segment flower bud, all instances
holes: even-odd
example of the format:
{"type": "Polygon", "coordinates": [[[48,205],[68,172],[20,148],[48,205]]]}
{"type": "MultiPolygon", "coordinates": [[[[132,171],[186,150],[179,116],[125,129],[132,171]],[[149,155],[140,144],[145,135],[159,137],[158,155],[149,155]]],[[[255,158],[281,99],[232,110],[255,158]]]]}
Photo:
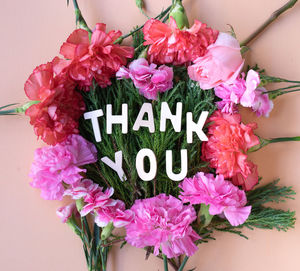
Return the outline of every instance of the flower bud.
{"type": "Polygon", "coordinates": [[[200,220],[201,225],[203,228],[208,226],[210,223],[213,217],[213,215],[210,215],[209,212],[209,205],[201,204],[200,210],[198,216],[200,220]]]}
{"type": "Polygon", "coordinates": [[[189,28],[189,22],[184,8],[180,0],[175,0],[174,4],[172,6],[171,10],[169,14],[169,17],[173,17],[175,20],[179,29],[188,28],[189,28]]]}
{"type": "Polygon", "coordinates": [[[80,211],[82,210],[84,206],[84,202],[83,198],[79,198],[81,199],[76,200],[76,205],[78,212],[82,212],[80,211]]]}
{"type": "Polygon", "coordinates": [[[112,231],[114,228],[113,223],[111,222],[106,225],[108,226],[106,226],[102,229],[101,236],[101,240],[105,240],[111,235],[112,231]]]}

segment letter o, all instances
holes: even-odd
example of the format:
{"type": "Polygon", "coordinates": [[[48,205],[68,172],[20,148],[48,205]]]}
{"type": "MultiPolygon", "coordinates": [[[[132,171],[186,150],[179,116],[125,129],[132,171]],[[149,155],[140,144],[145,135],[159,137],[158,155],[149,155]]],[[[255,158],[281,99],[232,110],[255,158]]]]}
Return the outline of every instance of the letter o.
{"type": "Polygon", "coordinates": [[[157,171],[157,164],[156,157],[153,151],[145,148],[146,149],[141,149],[138,153],[136,157],[136,167],[138,175],[143,181],[150,181],[154,179],[156,175],[157,171]],[[150,162],[150,168],[149,172],[145,172],[144,164],[144,160],[146,156],[149,158],[150,162]]]}

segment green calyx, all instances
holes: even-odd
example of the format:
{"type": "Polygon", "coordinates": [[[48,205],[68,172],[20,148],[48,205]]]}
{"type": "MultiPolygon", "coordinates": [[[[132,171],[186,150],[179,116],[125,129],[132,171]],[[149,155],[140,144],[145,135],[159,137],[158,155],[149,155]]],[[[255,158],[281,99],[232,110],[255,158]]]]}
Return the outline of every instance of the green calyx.
{"type": "Polygon", "coordinates": [[[108,225],[104,227],[101,233],[101,240],[103,240],[103,241],[107,239],[108,239],[112,232],[114,228],[114,227],[112,222],[108,223],[108,225]]]}
{"type": "Polygon", "coordinates": [[[169,14],[169,17],[173,17],[175,20],[178,28],[181,29],[185,28],[189,28],[189,22],[184,8],[182,4],[181,0],[175,0],[172,6],[171,10],[169,14]]]}
{"type": "Polygon", "coordinates": [[[198,216],[199,221],[202,228],[204,228],[208,226],[210,224],[213,217],[213,215],[210,215],[209,210],[209,205],[201,204],[200,210],[198,216]]]}

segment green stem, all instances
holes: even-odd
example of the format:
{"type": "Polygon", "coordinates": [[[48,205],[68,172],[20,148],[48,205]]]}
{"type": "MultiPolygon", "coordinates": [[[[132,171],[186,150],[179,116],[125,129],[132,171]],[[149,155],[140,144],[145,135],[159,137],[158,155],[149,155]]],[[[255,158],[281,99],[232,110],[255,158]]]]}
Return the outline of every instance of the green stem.
{"type": "Polygon", "coordinates": [[[88,26],[80,10],[77,0],[73,0],[74,10],[75,10],[76,24],[77,28],[79,28],[83,29],[87,31],[91,34],[92,32],[90,28],[88,26]]]}
{"type": "MultiPolygon", "coordinates": [[[[115,41],[115,44],[119,44],[125,39],[131,36],[142,29],[143,29],[143,28],[145,24],[142,25],[138,27],[134,30],[130,32],[129,33],[122,36],[115,41]]],[[[153,19],[161,19],[167,15],[171,8],[171,6],[169,6],[166,10],[163,11],[158,15],[153,19]]]]}
{"type": "Polygon", "coordinates": [[[168,271],[168,260],[166,256],[167,255],[163,255],[164,267],[164,271],[168,271]]]}
{"type": "Polygon", "coordinates": [[[185,257],[181,265],[178,270],[179,271],[183,271],[183,269],[185,266],[189,258],[190,257],[186,256],[185,257]]]}
{"type": "Polygon", "coordinates": [[[260,79],[266,81],[268,83],[279,83],[283,82],[290,83],[294,83],[299,84],[300,82],[300,81],[289,80],[287,79],[271,76],[265,75],[263,74],[259,76],[262,78],[260,79]]]}
{"type": "Polygon", "coordinates": [[[296,4],[298,0],[290,0],[290,1],[280,8],[273,13],[262,25],[240,44],[242,46],[246,46],[260,34],[273,22],[282,14],[286,11],[291,8],[296,4]]]}
{"type": "Polygon", "coordinates": [[[248,153],[255,152],[268,145],[271,143],[285,142],[296,141],[300,141],[300,136],[296,136],[298,137],[282,137],[278,138],[266,139],[260,138],[260,144],[257,145],[253,147],[248,150],[248,153]]]}

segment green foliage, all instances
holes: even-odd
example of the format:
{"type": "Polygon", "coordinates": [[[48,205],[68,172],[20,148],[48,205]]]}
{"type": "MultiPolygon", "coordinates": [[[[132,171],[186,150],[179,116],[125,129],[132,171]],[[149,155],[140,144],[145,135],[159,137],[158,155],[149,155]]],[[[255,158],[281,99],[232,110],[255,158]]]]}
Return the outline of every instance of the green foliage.
{"type": "MultiPolygon", "coordinates": [[[[112,104],[113,114],[121,114],[121,107],[123,103],[128,103],[129,129],[127,134],[122,134],[120,125],[114,125],[112,136],[106,133],[106,125],[105,116],[99,119],[99,125],[101,130],[102,142],[95,142],[91,122],[81,119],[80,124],[80,132],[85,138],[94,143],[98,150],[98,163],[93,165],[88,165],[87,177],[105,187],[110,186],[114,187],[116,197],[122,200],[129,206],[133,203],[136,198],[145,198],[161,193],[171,194],[177,196],[179,191],[178,188],[178,183],[171,180],[167,177],[165,170],[165,154],[166,150],[173,150],[173,169],[175,173],[179,173],[181,164],[180,157],[180,149],[188,149],[188,176],[193,175],[205,165],[200,159],[201,155],[201,142],[195,134],[193,144],[187,144],[186,139],[186,121],[185,117],[187,112],[192,112],[196,121],[204,109],[212,113],[215,109],[213,92],[210,90],[201,90],[198,85],[190,80],[186,81],[181,79],[179,73],[173,89],[160,95],[157,101],[152,101],[153,110],[155,122],[155,131],[152,135],[147,128],[142,128],[138,131],[133,131],[132,128],[141,107],[144,102],[151,102],[140,95],[130,80],[114,80],[111,86],[105,89],[101,89],[95,85],[91,88],[90,92],[82,92],[86,105],[88,111],[101,109],[105,112],[106,104],[112,104]],[[157,159],[158,169],[156,179],[151,182],[145,182],[139,179],[135,166],[135,160],[136,154],[143,148],[148,148],[154,151],[157,159]],[[167,102],[172,112],[175,112],[177,102],[183,102],[182,123],[182,130],[178,133],[174,132],[171,122],[167,122],[167,127],[166,132],[159,132],[160,118],[160,110],[162,102],[167,102]],[[101,157],[107,156],[114,161],[114,153],[120,150],[123,152],[123,168],[127,177],[127,181],[123,182],[120,181],[115,171],[100,161],[101,157]]],[[[150,166],[146,164],[145,167],[150,166]]]]}

